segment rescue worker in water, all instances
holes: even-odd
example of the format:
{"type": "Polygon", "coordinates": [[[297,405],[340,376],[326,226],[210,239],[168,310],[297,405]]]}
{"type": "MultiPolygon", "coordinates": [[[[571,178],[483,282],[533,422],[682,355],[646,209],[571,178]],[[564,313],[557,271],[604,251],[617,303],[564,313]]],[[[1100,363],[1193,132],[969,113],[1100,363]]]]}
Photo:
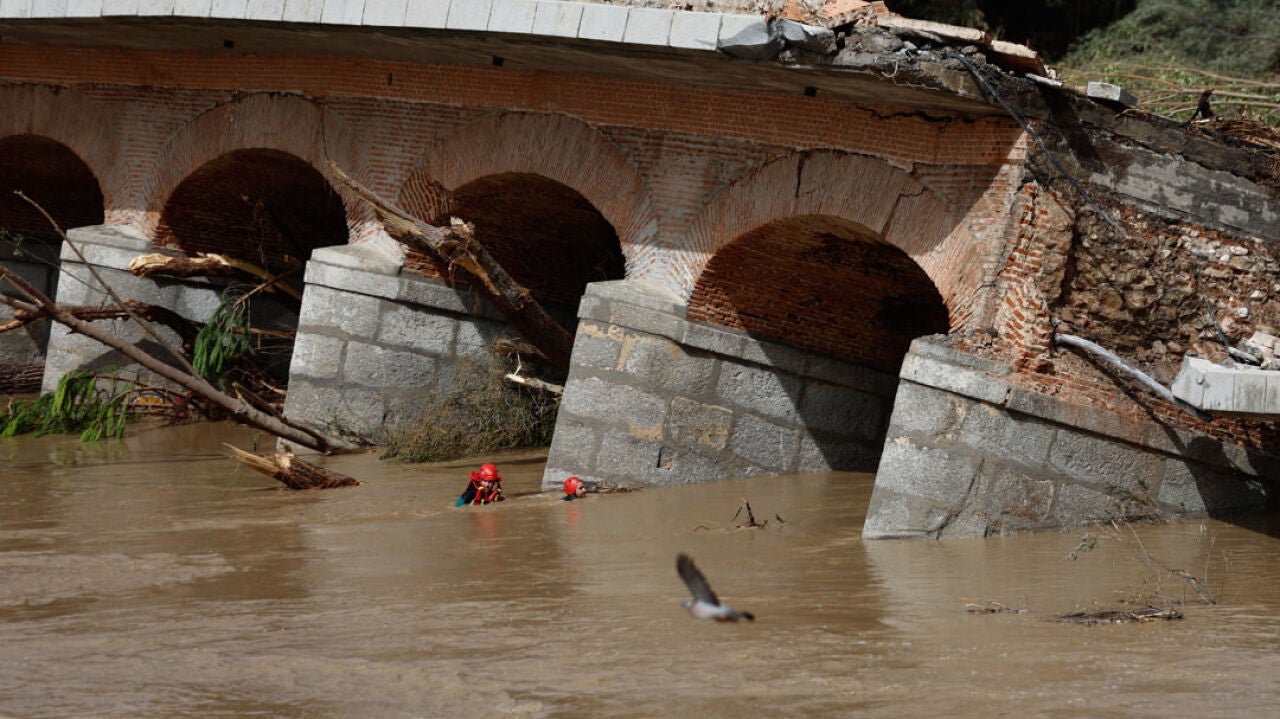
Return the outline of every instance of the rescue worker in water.
{"type": "Polygon", "coordinates": [[[577,476],[571,476],[564,481],[563,487],[565,495],[562,499],[564,501],[572,501],[582,497],[586,493],[587,489],[586,485],[577,476]]]}
{"type": "Polygon", "coordinates": [[[471,472],[469,483],[464,491],[455,502],[455,506],[481,505],[505,500],[501,484],[502,480],[495,465],[490,463],[481,464],[478,472],[471,472]]]}

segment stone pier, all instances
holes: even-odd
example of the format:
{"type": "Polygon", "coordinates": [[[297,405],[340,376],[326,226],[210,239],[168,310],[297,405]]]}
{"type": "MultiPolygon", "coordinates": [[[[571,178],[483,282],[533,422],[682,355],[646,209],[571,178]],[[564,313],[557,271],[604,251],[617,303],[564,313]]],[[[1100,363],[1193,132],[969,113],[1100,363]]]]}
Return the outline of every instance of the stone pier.
{"type": "Polygon", "coordinates": [[[1029,529],[1059,528],[1124,518],[1149,519],[1276,510],[1280,500],[1272,479],[1280,475],[1280,457],[1243,448],[1153,421],[1135,422],[1015,386],[1009,367],[948,348],[936,338],[917,339],[903,363],[898,390],[863,534],[865,538],[927,537],[938,538],[982,536],[1029,529]]]}
{"type": "Polygon", "coordinates": [[[291,365],[286,415],[331,431],[380,440],[397,415],[427,393],[440,376],[439,370],[457,358],[484,353],[486,344],[506,331],[506,321],[471,291],[451,287],[430,278],[401,273],[403,255],[390,240],[315,250],[306,268],[306,287],[291,365]]]}
{"type": "MultiPolygon", "coordinates": [[[[113,303],[89,267],[121,297],[169,309],[192,321],[205,322],[213,315],[228,284],[225,279],[195,278],[184,279],[136,277],[128,272],[128,263],[140,255],[156,251],[151,242],[128,226],[103,225],[71,229],[67,235],[81,253],[64,243],[61,254],[62,275],[57,286],[56,302],[66,306],[109,306],[113,303]]],[[[125,379],[136,379],[147,384],[164,383],[134,364],[119,352],[88,338],[72,333],[63,325],[53,325],[51,329],[42,391],[53,391],[62,377],[78,368],[106,372],[125,379]]],[[[291,328],[296,322],[296,314],[266,295],[259,295],[252,303],[251,322],[256,328],[291,328]]],[[[170,357],[145,330],[131,320],[114,320],[93,323],[97,327],[139,346],[158,359],[166,360],[170,357]]],[[[177,334],[161,325],[153,323],[164,339],[174,346],[182,346],[177,334]]],[[[275,369],[282,375],[289,361],[286,355],[275,369]]]]}
{"type": "Polygon", "coordinates": [[[892,375],[828,357],[757,339],[741,331],[686,321],[681,300],[663,286],[639,281],[592,283],[579,307],[580,321],[569,375],[544,478],[544,487],[555,487],[569,475],[613,483],[665,485],[738,477],[835,469],[874,470],[878,457],[897,379],[892,375]]]}

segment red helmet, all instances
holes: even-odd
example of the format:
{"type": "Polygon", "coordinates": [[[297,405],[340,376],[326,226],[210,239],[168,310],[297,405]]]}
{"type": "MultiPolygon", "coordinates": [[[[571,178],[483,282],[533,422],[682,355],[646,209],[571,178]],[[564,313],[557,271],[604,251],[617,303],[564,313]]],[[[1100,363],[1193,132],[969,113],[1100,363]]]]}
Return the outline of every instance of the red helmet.
{"type": "Polygon", "coordinates": [[[497,468],[494,464],[486,463],[481,465],[479,472],[479,477],[484,480],[491,481],[501,480],[497,468]]]}
{"type": "Polygon", "coordinates": [[[582,484],[581,480],[575,476],[569,476],[564,482],[563,487],[566,495],[575,495],[582,484]]]}

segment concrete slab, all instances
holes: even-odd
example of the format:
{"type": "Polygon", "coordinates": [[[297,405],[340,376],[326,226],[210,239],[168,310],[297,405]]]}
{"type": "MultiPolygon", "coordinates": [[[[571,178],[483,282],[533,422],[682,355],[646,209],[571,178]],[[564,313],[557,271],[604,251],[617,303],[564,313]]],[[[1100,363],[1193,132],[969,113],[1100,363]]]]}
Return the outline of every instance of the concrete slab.
{"type": "Polygon", "coordinates": [[[407,5],[404,27],[439,29],[445,28],[451,3],[450,0],[415,0],[407,5]]]}
{"type": "Polygon", "coordinates": [[[316,23],[320,21],[323,11],[323,0],[285,0],[284,9],[281,20],[284,22],[316,23]]]}
{"type": "Polygon", "coordinates": [[[716,51],[723,15],[719,13],[677,12],[673,16],[669,38],[669,45],[674,48],[697,50],[716,51]]]}
{"type": "Polygon", "coordinates": [[[633,7],[629,10],[622,42],[633,44],[667,47],[675,12],[666,9],[633,7]]]}
{"type": "Polygon", "coordinates": [[[409,0],[378,0],[366,3],[362,23],[367,26],[400,27],[404,25],[409,0]]]}
{"type": "Polygon", "coordinates": [[[284,8],[285,0],[253,0],[253,2],[248,3],[244,19],[253,20],[278,21],[282,20],[284,8]]]}
{"type": "MultiPolygon", "coordinates": [[[[176,0],[174,7],[174,15],[180,17],[209,17],[212,7],[212,0],[176,0]]],[[[320,0],[310,0],[316,4],[317,10],[315,20],[319,20],[319,13],[318,11],[321,6],[320,0]]],[[[289,0],[286,6],[303,2],[305,0],[289,0]]]]}
{"type": "Polygon", "coordinates": [[[539,3],[534,0],[493,0],[492,8],[489,16],[488,27],[489,32],[498,32],[528,34],[532,32],[537,8],[539,3]]]}
{"type": "Polygon", "coordinates": [[[0,0],[0,17],[7,18],[26,18],[31,16],[32,0],[0,0]]]}
{"type": "Polygon", "coordinates": [[[321,22],[327,24],[350,25],[360,25],[365,5],[365,0],[325,0],[324,7],[321,18],[321,22]]]}
{"type": "Polygon", "coordinates": [[[1118,85],[1102,82],[1088,82],[1086,89],[1087,96],[1093,99],[1128,107],[1134,107],[1137,103],[1137,99],[1134,95],[1118,85]]]}
{"type": "Polygon", "coordinates": [[[763,16],[741,15],[725,15],[722,21],[717,47],[720,51],[732,56],[752,60],[772,60],[786,46],[778,27],[770,23],[763,16]]]}
{"type": "Polygon", "coordinates": [[[553,0],[544,0],[539,2],[536,10],[533,30],[533,34],[561,37],[577,37],[584,7],[583,3],[565,2],[560,2],[553,0]]]}
{"type": "Polygon", "coordinates": [[[586,4],[583,9],[582,18],[578,33],[579,39],[617,42],[622,41],[626,28],[629,9],[625,6],[586,4]]]}
{"type": "Polygon", "coordinates": [[[493,0],[461,0],[451,3],[446,25],[447,29],[481,31],[487,29],[493,0]]]}
{"type": "Polygon", "coordinates": [[[1280,372],[1239,365],[1235,366],[1218,365],[1202,358],[1186,357],[1180,370],[1171,387],[1174,396],[1202,410],[1226,413],[1271,416],[1280,416],[1280,372]]]}
{"type": "MultiPolygon", "coordinates": [[[[176,0],[139,0],[139,5],[138,14],[141,16],[169,16],[173,15],[176,3],[176,0]]],[[[282,4],[283,0],[273,0],[273,4],[282,4]]]]}
{"type": "Polygon", "coordinates": [[[137,16],[138,0],[103,0],[102,16],[137,16]]]}
{"type": "Polygon", "coordinates": [[[235,19],[244,19],[248,11],[248,0],[213,0],[210,15],[211,18],[235,19]]]}
{"type": "Polygon", "coordinates": [[[31,17],[48,17],[52,18],[65,16],[67,0],[33,0],[31,7],[31,17]]]}
{"type": "Polygon", "coordinates": [[[67,0],[66,5],[66,17],[100,17],[102,8],[102,0],[67,0]]]}

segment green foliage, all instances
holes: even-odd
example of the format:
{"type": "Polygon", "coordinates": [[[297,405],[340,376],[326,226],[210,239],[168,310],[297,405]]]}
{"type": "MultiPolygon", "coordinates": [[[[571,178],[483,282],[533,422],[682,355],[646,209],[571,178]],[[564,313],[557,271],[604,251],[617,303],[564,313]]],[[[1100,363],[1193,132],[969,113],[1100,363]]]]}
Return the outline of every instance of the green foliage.
{"type": "Polygon", "coordinates": [[[224,293],[218,307],[206,325],[202,327],[196,338],[193,349],[192,368],[203,378],[222,386],[223,380],[222,375],[229,363],[250,349],[249,332],[248,303],[229,293],[224,293]]]}
{"type": "Polygon", "coordinates": [[[1216,113],[1229,117],[1245,117],[1280,126],[1280,79],[1274,76],[1280,69],[1280,14],[1273,0],[1142,0],[1134,12],[1107,27],[1088,34],[1063,58],[1060,69],[1068,82],[1078,86],[1094,80],[1119,84],[1138,96],[1141,108],[1184,121],[1193,116],[1201,92],[1212,89],[1211,106],[1216,113]]]}
{"type": "Polygon", "coordinates": [[[108,389],[99,389],[97,377],[91,372],[81,370],[64,376],[55,391],[41,396],[32,402],[14,401],[0,418],[0,438],[33,433],[38,436],[53,433],[80,433],[80,440],[87,442],[96,441],[104,437],[118,438],[123,435],[128,415],[128,391],[119,392],[116,382],[112,382],[108,389]]]}
{"type": "Polygon", "coordinates": [[[515,385],[504,378],[511,368],[507,360],[487,354],[457,360],[452,367],[441,372],[441,377],[419,404],[419,409],[407,415],[390,434],[383,458],[394,458],[404,462],[441,461],[501,450],[548,445],[550,441],[558,408],[558,398],[515,385]]]}
{"type": "Polygon", "coordinates": [[[1280,69],[1280,14],[1273,0],[1141,0],[1134,11],[1106,27],[1091,32],[1073,47],[1063,64],[1075,67],[1092,67],[1112,62],[1140,60],[1147,65],[1170,65],[1247,78],[1259,78],[1280,69]]]}

